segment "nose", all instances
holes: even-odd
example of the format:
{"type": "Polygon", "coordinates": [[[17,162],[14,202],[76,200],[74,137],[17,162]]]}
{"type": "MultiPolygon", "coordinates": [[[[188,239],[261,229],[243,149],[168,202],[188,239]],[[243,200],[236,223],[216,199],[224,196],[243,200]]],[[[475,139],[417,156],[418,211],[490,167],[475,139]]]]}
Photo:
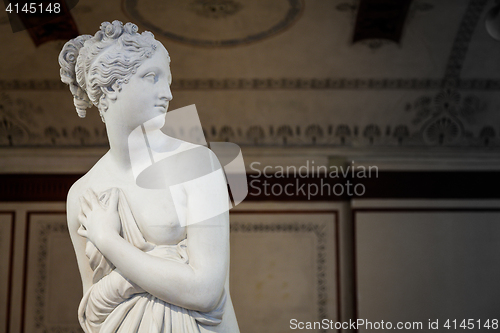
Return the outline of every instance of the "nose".
{"type": "Polygon", "coordinates": [[[166,80],[162,80],[160,91],[159,98],[163,100],[166,100],[167,102],[172,100],[173,98],[170,88],[169,82],[166,80]]]}

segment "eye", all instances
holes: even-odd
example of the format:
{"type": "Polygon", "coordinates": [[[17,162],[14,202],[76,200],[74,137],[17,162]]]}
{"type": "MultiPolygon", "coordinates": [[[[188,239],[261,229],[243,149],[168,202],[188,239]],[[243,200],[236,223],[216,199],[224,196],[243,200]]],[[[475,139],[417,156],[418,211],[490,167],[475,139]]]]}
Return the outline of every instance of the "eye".
{"type": "Polygon", "coordinates": [[[151,72],[150,72],[146,74],[142,77],[149,80],[155,83],[157,82],[158,78],[156,74],[157,73],[151,72]]]}

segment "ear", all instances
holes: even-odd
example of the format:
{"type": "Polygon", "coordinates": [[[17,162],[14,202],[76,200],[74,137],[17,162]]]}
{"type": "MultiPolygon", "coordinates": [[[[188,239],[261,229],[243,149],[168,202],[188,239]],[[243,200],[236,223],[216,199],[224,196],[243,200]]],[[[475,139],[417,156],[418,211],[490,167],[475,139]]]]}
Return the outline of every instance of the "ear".
{"type": "Polygon", "coordinates": [[[118,96],[117,97],[118,94],[121,90],[121,84],[117,82],[116,81],[113,85],[105,87],[101,87],[101,90],[108,100],[112,100],[112,101],[116,100],[118,96]]]}

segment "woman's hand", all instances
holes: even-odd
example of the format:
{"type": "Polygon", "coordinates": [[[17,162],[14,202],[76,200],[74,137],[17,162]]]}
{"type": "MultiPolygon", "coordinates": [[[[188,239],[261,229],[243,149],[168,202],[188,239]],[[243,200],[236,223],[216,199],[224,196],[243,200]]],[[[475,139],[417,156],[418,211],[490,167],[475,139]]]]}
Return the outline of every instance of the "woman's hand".
{"type": "Polygon", "coordinates": [[[114,188],[110,191],[110,196],[107,201],[107,205],[102,204],[97,197],[97,195],[89,188],[84,195],[80,199],[81,212],[78,216],[78,220],[83,227],[78,230],[78,234],[88,239],[99,249],[101,244],[112,236],[121,234],[121,224],[118,212],[118,202],[119,194],[118,189],[114,188]]]}

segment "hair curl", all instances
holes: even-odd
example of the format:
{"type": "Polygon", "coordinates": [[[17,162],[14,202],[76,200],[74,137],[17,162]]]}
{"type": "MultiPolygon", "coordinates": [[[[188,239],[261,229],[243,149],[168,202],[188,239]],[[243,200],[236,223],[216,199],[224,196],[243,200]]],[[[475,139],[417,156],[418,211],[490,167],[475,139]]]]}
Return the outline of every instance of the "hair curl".
{"type": "Polygon", "coordinates": [[[141,34],[137,33],[138,28],[135,24],[129,23],[124,24],[116,20],[111,23],[107,22],[102,23],[98,32],[94,36],[88,35],[82,35],[67,42],[64,46],[59,56],[60,72],[61,80],[68,85],[74,98],[74,102],[78,115],[83,118],[86,114],[86,109],[94,104],[99,110],[101,117],[104,121],[103,114],[107,109],[106,91],[121,91],[121,84],[126,84],[131,76],[136,73],[137,69],[145,59],[152,56],[156,48],[155,39],[151,32],[146,31],[141,34]]]}

